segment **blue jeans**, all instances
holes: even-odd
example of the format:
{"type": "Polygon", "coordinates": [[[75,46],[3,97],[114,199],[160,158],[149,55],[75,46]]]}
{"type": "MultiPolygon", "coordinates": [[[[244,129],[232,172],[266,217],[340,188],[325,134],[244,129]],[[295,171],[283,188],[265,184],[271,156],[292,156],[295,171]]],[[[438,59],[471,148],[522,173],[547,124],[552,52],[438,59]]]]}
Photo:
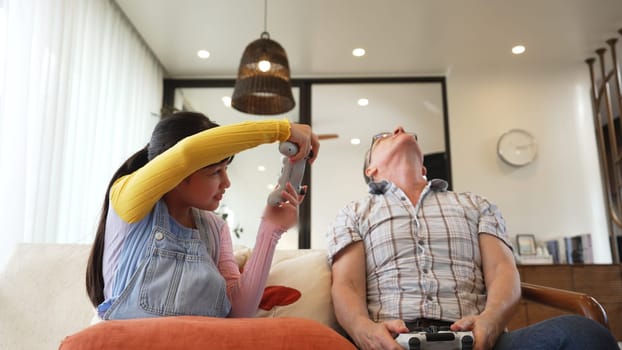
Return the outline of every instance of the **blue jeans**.
{"type": "Polygon", "coordinates": [[[585,317],[574,315],[565,315],[546,320],[526,327],[502,334],[499,338],[494,348],[496,350],[574,350],[598,349],[599,350],[618,350],[619,348],[615,339],[610,331],[598,323],[585,317]]]}

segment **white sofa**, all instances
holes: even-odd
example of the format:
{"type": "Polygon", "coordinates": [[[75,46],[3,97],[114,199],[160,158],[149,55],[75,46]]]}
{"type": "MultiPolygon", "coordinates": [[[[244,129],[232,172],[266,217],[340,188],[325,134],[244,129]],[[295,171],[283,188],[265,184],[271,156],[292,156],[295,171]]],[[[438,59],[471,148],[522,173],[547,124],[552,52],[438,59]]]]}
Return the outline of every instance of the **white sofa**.
{"type": "MultiPolygon", "coordinates": [[[[57,349],[64,338],[89,326],[94,316],[94,310],[86,294],[85,285],[85,269],[91,245],[81,244],[19,244],[13,252],[9,261],[0,275],[0,349],[19,350],[57,349]]],[[[288,305],[278,305],[266,310],[260,309],[257,316],[264,317],[301,317],[315,320],[340,332],[334,317],[330,295],[330,272],[325,252],[321,250],[277,250],[266,286],[281,286],[295,289],[301,293],[299,299],[288,305]]],[[[251,251],[247,248],[237,248],[235,256],[242,267],[251,251]]]]}

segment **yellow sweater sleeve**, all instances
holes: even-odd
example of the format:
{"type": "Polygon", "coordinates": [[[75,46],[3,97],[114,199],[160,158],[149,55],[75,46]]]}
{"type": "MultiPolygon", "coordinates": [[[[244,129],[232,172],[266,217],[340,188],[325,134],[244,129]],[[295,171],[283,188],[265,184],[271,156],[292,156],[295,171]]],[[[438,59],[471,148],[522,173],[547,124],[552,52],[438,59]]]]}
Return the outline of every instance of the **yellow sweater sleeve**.
{"type": "Polygon", "coordinates": [[[124,221],[131,223],[139,221],[149,213],[160,198],[175,187],[184,179],[196,171],[208,165],[213,164],[239,152],[257,146],[261,144],[287,140],[290,136],[290,126],[289,121],[285,120],[268,120],[252,122],[246,122],[216,127],[185,138],[169,149],[153,159],[144,166],[133,173],[119,178],[112,186],[110,192],[110,198],[112,206],[116,212],[124,221]]]}

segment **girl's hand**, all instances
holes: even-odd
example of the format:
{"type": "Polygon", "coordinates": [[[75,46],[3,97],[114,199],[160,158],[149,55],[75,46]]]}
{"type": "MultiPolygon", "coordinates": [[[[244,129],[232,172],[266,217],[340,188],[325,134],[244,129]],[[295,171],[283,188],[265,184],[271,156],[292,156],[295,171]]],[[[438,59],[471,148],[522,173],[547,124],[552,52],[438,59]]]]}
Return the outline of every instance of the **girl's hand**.
{"type": "Polygon", "coordinates": [[[298,145],[299,150],[298,153],[290,158],[291,161],[296,161],[302,159],[312,153],[309,159],[309,164],[313,163],[317,156],[319,151],[319,140],[317,135],[313,133],[310,126],[303,124],[291,123],[290,130],[290,137],[288,140],[298,145]]]}
{"type": "Polygon", "coordinates": [[[301,194],[296,193],[294,187],[288,182],[285,189],[281,192],[285,201],[278,206],[267,205],[264,211],[263,218],[281,227],[285,231],[297,224],[298,220],[298,212],[299,204],[303,201],[307,189],[306,185],[301,187],[301,194]]]}

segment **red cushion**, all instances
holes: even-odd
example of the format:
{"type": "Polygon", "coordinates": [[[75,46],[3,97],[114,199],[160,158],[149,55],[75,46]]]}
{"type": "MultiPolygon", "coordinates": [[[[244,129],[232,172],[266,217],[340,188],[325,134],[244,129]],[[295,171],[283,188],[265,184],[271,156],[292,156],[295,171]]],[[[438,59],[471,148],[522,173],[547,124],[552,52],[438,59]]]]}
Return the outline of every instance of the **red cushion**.
{"type": "Polygon", "coordinates": [[[97,349],[147,349],[151,350],[180,349],[211,349],[285,349],[300,350],[311,349],[326,350],[331,349],[356,349],[349,341],[327,326],[313,320],[298,318],[216,318],[193,316],[179,316],[142,319],[103,321],[65,338],[61,344],[59,350],[97,349]]]}
{"type": "Polygon", "coordinates": [[[297,301],[301,298],[301,293],[297,289],[291,288],[284,286],[267,286],[265,289],[261,300],[259,306],[260,309],[268,311],[277,306],[286,306],[291,304],[297,301]]]}

